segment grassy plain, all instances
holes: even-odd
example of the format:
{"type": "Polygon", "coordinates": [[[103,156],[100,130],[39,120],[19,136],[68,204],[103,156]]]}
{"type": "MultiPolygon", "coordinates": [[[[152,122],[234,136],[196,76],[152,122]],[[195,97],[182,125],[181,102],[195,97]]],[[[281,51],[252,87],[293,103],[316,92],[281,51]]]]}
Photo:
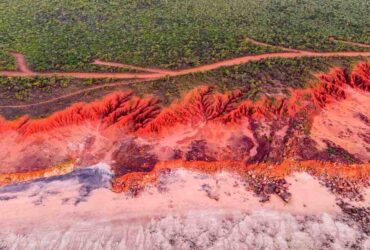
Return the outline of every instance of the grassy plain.
{"type": "MultiPolygon", "coordinates": [[[[247,37],[273,45],[312,51],[355,51],[368,49],[327,39],[331,36],[360,43],[370,44],[369,17],[370,6],[367,1],[357,0],[333,0],[329,1],[313,0],[124,0],[93,0],[2,0],[0,4],[0,70],[15,70],[15,59],[8,53],[16,51],[24,54],[31,69],[35,71],[84,71],[121,72],[126,70],[89,64],[95,59],[145,66],[175,69],[179,69],[197,66],[239,56],[280,51],[277,47],[256,45],[248,41],[247,37]]],[[[184,76],[167,78],[124,86],[140,95],[152,94],[161,99],[164,103],[168,103],[194,87],[206,84],[212,85],[223,91],[239,88],[248,89],[245,98],[257,98],[263,94],[287,93],[289,88],[302,88],[313,80],[313,73],[326,70],[333,66],[342,66],[348,68],[361,58],[300,58],[298,59],[273,59],[184,76]]],[[[15,77],[0,77],[0,97],[2,105],[25,103],[32,103],[95,85],[107,83],[110,79],[97,80],[89,79],[82,80],[69,78],[15,77]]],[[[24,110],[31,113],[36,112],[38,116],[40,111],[24,110]]],[[[56,110],[51,106],[47,112],[56,110]]],[[[97,97],[107,92],[101,91],[97,97]]],[[[84,100],[88,100],[85,94],[84,100]]]]}
{"type": "Polygon", "coordinates": [[[88,64],[94,58],[147,66],[155,66],[167,68],[184,68],[242,55],[263,53],[275,49],[257,46],[245,41],[245,37],[249,37],[272,44],[301,49],[323,51],[357,50],[361,48],[346,45],[342,43],[328,40],[328,36],[336,36],[343,39],[366,43],[370,43],[369,16],[370,7],[368,1],[356,0],[333,0],[329,1],[313,0],[202,0],[113,0],[109,1],[99,0],[90,1],[84,0],[2,0],[0,6],[0,68],[9,67],[13,60],[7,56],[7,52],[16,51],[23,53],[34,70],[93,70],[100,70],[88,64]]]}

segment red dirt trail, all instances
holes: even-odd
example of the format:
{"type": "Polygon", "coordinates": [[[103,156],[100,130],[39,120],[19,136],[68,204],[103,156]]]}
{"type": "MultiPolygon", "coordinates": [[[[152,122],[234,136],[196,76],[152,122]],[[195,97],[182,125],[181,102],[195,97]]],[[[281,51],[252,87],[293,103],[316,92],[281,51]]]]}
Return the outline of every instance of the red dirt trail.
{"type": "MultiPolygon", "coordinates": [[[[18,71],[1,71],[0,76],[17,77],[30,77],[34,76],[51,77],[55,76],[60,77],[87,78],[102,78],[125,79],[145,79],[160,78],[168,75],[171,76],[177,76],[213,70],[223,67],[237,65],[247,63],[251,61],[255,61],[273,58],[288,58],[311,57],[355,57],[362,56],[366,57],[370,56],[370,52],[314,52],[299,50],[272,45],[249,38],[246,38],[247,41],[259,46],[268,46],[277,48],[286,52],[276,53],[269,53],[257,55],[251,55],[224,60],[219,62],[183,70],[170,70],[147,68],[119,63],[113,62],[106,62],[98,59],[91,63],[93,64],[114,67],[118,67],[137,70],[146,72],[148,73],[106,73],[84,72],[34,72],[30,70],[23,55],[19,53],[11,53],[16,58],[18,71]]],[[[333,40],[361,47],[370,47],[370,45],[352,42],[338,40],[334,38],[330,38],[333,40]]]]}
{"type": "Polygon", "coordinates": [[[14,56],[17,62],[17,67],[19,71],[28,74],[35,74],[29,69],[25,59],[24,55],[23,55],[19,53],[14,53],[16,52],[10,54],[13,56],[14,56]]]}
{"type": "MultiPolygon", "coordinates": [[[[164,109],[155,98],[150,97],[142,98],[134,96],[132,92],[115,92],[100,100],[88,103],[76,103],[64,110],[55,113],[45,118],[31,119],[25,116],[16,120],[6,120],[0,117],[0,160],[3,172],[0,172],[0,185],[37,178],[50,171],[60,173],[58,169],[50,168],[66,161],[70,162],[76,160],[76,166],[93,165],[105,158],[117,163],[113,168],[116,176],[112,184],[113,191],[121,192],[136,186],[140,187],[149,182],[155,182],[159,174],[169,168],[183,167],[208,173],[223,170],[230,170],[245,175],[246,171],[252,170],[267,176],[271,173],[282,178],[291,170],[306,170],[319,176],[324,175],[338,176],[341,172],[345,178],[367,181],[370,174],[369,158],[350,165],[330,160],[313,146],[309,146],[303,132],[292,121],[299,121],[303,116],[309,122],[330,105],[342,105],[338,102],[351,98],[349,89],[364,95],[370,92],[370,62],[361,62],[350,72],[337,68],[319,76],[320,82],[312,88],[293,91],[289,97],[277,97],[273,100],[265,99],[254,102],[242,99],[241,91],[234,91],[223,93],[216,93],[208,86],[196,88],[181,100],[175,101],[164,109]],[[265,159],[276,159],[276,163],[286,159],[298,159],[293,162],[285,161],[273,166],[273,172],[270,163],[263,163],[265,159]],[[318,155],[306,155],[306,148],[318,155]],[[265,135],[269,135],[270,144],[266,144],[265,135]],[[131,137],[140,138],[132,142],[131,137]],[[289,138],[288,142],[284,142],[283,138],[289,138]],[[294,128],[294,134],[289,131],[294,128]]],[[[367,115],[362,115],[361,122],[368,123],[367,115]]],[[[365,101],[362,105],[368,108],[369,102],[365,101]]],[[[70,171],[68,166],[63,170],[70,171]]]]}
{"type": "Polygon", "coordinates": [[[131,65],[119,63],[111,62],[107,62],[100,60],[96,59],[98,60],[94,60],[94,61],[92,64],[105,66],[116,67],[124,68],[142,71],[147,72],[163,74],[173,74],[174,72],[175,71],[168,70],[151,68],[147,68],[131,65]]]}
{"type": "MultiPolygon", "coordinates": [[[[183,70],[177,70],[172,72],[160,73],[106,73],[84,72],[42,72],[8,71],[1,71],[0,76],[11,77],[31,77],[35,76],[46,77],[68,77],[85,79],[98,78],[127,79],[158,79],[168,75],[171,76],[178,76],[201,72],[214,70],[223,67],[244,64],[252,61],[256,61],[273,58],[289,58],[312,57],[368,57],[370,56],[370,52],[317,52],[299,51],[297,52],[269,53],[258,55],[252,55],[230,59],[210,64],[183,70]]],[[[16,58],[20,68],[24,68],[24,62],[22,57],[16,58]]]]}
{"type": "MultiPolygon", "coordinates": [[[[54,98],[41,102],[31,104],[17,105],[8,105],[0,106],[0,108],[23,108],[45,104],[94,90],[103,89],[101,88],[120,86],[138,82],[156,80],[166,76],[178,76],[213,70],[223,67],[238,65],[247,63],[252,61],[256,61],[273,58],[289,58],[312,57],[356,57],[360,56],[365,57],[370,57],[370,52],[314,52],[298,50],[276,46],[254,40],[250,38],[246,38],[246,40],[260,46],[270,46],[278,48],[287,52],[273,53],[269,53],[257,55],[251,55],[225,60],[215,63],[187,69],[179,70],[169,70],[148,68],[112,62],[105,62],[100,60],[96,60],[91,64],[132,69],[147,72],[149,73],[111,73],[79,72],[34,72],[30,70],[23,55],[19,53],[12,53],[17,62],[17,67],[19,71],[0,71],[0,76],[11,77],[32,77],[36,76],[47,77],[65,77],[80,78],[84,79],[97,78],[128,79],[138,79],[135,81],[114,83],[110,83],[77,91],[72,93],[54,98]]],[[[353,43],[353,45],[366,47],[368,45],[353,43]]]]}
{"type": "Polygon", "coordinates": [[[20,134],[27,135],[65,126],[79,124],[86,121],[99,122],[102,129],[113,126],[129,127],[131,131],[135,131],[141,134],[157,134],[177,125],[193,124],[212,121],[224,124],[237,122],[246,117],[257,119],[262,118],[281,117],[285,116],[292,117],[303,111],[307,114],[323,107],[330,103],[347,98],[345,88],[349,87],[366,92],[370,92],[370,63],[363,62],[358,64],[350,74],[339,68],[334,68],[327,74],[320,75],[321,83],[311,89],[293,91],[289,97],[277,97],[273,100],[263,99],[254,103],[250,100],[240,101],[241,91],[236,90],[222,94],[213,92],[211,87],[198,87],[188,94],[182,101],[176,102],[164,109],[158,105],[159,101],[153,98],[141,98],[133,96],[133,92],[118,92],[110,94],[102,100],[89,103],[77,103],[66,109],[55,113],[45,119],[31,119],[24,117],[14,121],[0,120],[0,131],[17,130],[20,134]]]}
{"type": "MultiPolygon", "coordinates": [[[[349,99],[348,89],[366,93],[370,93],[370,62],[361,62],[350,72],[337,68],[332,69],[329,73],[320,75],[320,82],[312,88],[301,90],[294,90],[289,97],[277,97],[271,100],[266,98],[255,102],[242,99],[242,92],[237,90],[225,93],[214,93],[212,87],[197,87],[181,100],[176,101],[164,109],[155,98],[150,97],[142,98],[134,96],[132,92],[115,92],[100,100],[89,103],[76,103],[64,110],[55,113],[45,118],[33,119],[25,116],[15,120],[7,120],[0,117],[1,150],[0,155],[2,170],[0,174],[0,185],[35,179],[52,174],[57,175],[71,171],[76,159],[76,166],[87,166],[105,159],[107,155],[117,163],[113,168],[115,175],[112,184],[112,190],[117,192],[138,189],[148,183],[155,183],[161,173],[171,169],[182,167],[196,171],[211,173],[222,170],[227,170],[245,175],[251,170],[255,175],[282,178],[293,171],[308,171],[316,176],[342,177],[356,181],[367,181],[370,175],[369,157],[365,161],[350,165],[331,161],[322,162],[322,158],[311,155],[296,161],[286,160],[301,155],[302,147],[309,147],[304,139],[301,143],[300,131],[285,118],[298,121],[304,113],[308,121],[330,104],[349,99]],[[118,134],[124,139],[131,136],[144,139],[145,143],[152,143],[148,149],[142,145],[115,141],[118,134]],[[284,156],[284,160],[271,168],[271,163],[263,163],[265,156],[279,159],[278,154],[284,156]],[[265,126],[275,132],[266,134],[263,130],[265,126]],[[288,128],[284,133],[280,127],[279,122],[288,128]],[[264,135],[269,135],[270,144],[266,142],[264,135]],[[290,137],[286,143],[278,138],[290,137]],[[293,134],[289,134],[289,128],[296,129],[293,134]],[[202,138],[206,138],[206,144],[201,144],[202,138]],[[79,145],[83,145],[82,152],[79,145]],[[191,125],[189,130],[184,129],[191,125]]],[[[324,57],[341,56],[345,57],[370,56],[370,52],[311,52],[286,49],[285,52],[246,56],[188,69],[173,71],[150,69],[122,64],[98,61],[93,62],[101,65],[130,68],[148,73],[123,73],[33,72],[28,68],[24,55],[17,53],[11,54],[16,58],[18,71],[10,71],[0,72],[0,76],[57,76],[83,78],[111,78],[131,80],[97,86],[81,90],[35,104],[12,106],[2,106],[17,108],[44,104],[96,89],[158,79],[167,75],[176,76],[189,74],[271,58],[324,57]]],[[[362,123],[368,123],[367,116],[361,115],[362,123]]],[[[364,107],[368,106],[369,102],[363,102],[364,107]]],[[[316,150],[313,146],[309,151],[316,150]]]]}

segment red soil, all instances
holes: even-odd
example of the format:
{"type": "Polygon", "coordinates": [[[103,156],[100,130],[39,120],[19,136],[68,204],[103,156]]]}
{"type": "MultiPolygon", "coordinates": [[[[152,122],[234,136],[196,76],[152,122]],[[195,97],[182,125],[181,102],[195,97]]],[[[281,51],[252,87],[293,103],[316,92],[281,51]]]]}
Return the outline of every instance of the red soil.
{"type": "Polygon", "coordinates": [[[263,99],[257,102],[245,101],[238,104],[241,91],[235,91],[224,94],[213,93],[211,87],[200,87],[191,92],[181,101],[175,103],[161,111],[158,100],[151,98],[140,99],[127,92],[119,92],[111,94],[102,100],[88,104],[84,103],[78,103],[62,111],[56,113],[47,118],[33,120],[23,117],[15,121],[0,120],[0,131],[15,130],[24,136],[64,126],[80,124],[86,121],[98,123],[102,130],[113,125],[126,128],[130,131],[136,131],[142,134],[152,133],[156,134],[171,127],[182,124],[199,124],[211,121],[226,123],[239,121],[245,117],[256,119],[261,118],[273,118],[287,116],[293,116],[302,111],[309,113],[322,108],[327,104],[346,97],[344,87],[349,86],[366,91],[370,89],[370,64],[363,62],[358,65],[348,77],[342,69],[334,69],[328,74],[320,75],[321,83],[312,89],[293,91],[290,98],[279,97],[272,99],[263,99]]]}
{"type": "Polygon", "coordinates": [[[265,98],[257,102],[245,101],[240,102],[241,92],[237,90],[223,94],[213,92],[211,87],[200,87],[192,91],[181,100],[162,110],[157,99],[136,97],[130,92],[119,92],[113,93],[102,100],[89,103],[78,103],[64,110],[42,119],[30,119],[23,117],[14,121],[0,120],[0,151],[5,151],[0,158],[0,163],[4,169],[0,172],[13,175],[4,177],[2,183],[9,183],[9,179],[17,181],[35,178],[48,172],[50,167],[70,159],[78,159],[76,164],[82,166],[94,164],[115,155],[113,169],[118,176],[112,187],[117,191],[125,190],[131,187],[155,181],[158,174],[165,169],[182,167],[205,172],[213,172],[223,170],[235,171],[242,174],[252,171],[262,175],[284,176],[294,170],[310,171],[318,175],[333,175],[342,174],[347,178],[362,180],[369,177],[369,164],[353,159],[356,164],[352,166],[343,163],[337,164],[329,158],[332,163],[317,161],[307,161],[307,159],[328,159],[318,153],[314,156],[315,147],[311,146],[309,138],[301,136],[293,121],[299,120],[301,115],[312,117],[328,106],[347,98],[346,89],[352,88],[359,92],[369,91],[370,81],[370,63],[364,62],[358,64],[350,74],[341,69],[336,68],[320,76],[320,82],[310,89],[292,91],[290,97],[265,98]],[[29,165],[30,159],[37,166],[31,169],[29,178],[26,171],[19,171],[25,163],[29,165]],[[269,158],[276,158],[278,162],[285,159],[299,159],[293,162],[285,161],[278,165],[264,162],[269,158]],[[137,138],[145,146],[128,143],[132,137],[137,138]],[[176,134],[184,133],[183,137],[173,138],[176,134]],[[50,140],[53,147],[52,152],[48,149],[50,140]],[[95,137],[90,136],[85,130],[89,130],[95,137]],[[274,133],[263,133],[270,129],[274,133]],[[186,125],[191,130],[185,131],[186,125]]]}
{"type": "MultiPolygon", "coordinates": [[[[93,90],[101,89],[107,87],[111,87],[130,84],[131,83],[155,80],[167,76],[177,76],[213,70],[223,67],[247,63],[251,61],[255,61],[273,58],[286,58],[309,57],[345,57],[370,56],[370,52],[314,52],[304,51],[281,47],[277,46],[273,46],[287,52],[281,53],[270,53],[259,55],[255,55],[247,56],[226,60],[216,63],[183,70],[169,70],[148,68],[112,62],[106,62],[99,60],[95,60],[92,64],[116,67],[120,67],[142,71],[147,73],[101,73],[67,72],[59,72],[55,73],[49,72],[34,72],[28,68],[26,61],[23,55],[19,53],[11,53],[16,58],[18,71],[0,71],[0,76],[13,77],[33,77],[35,76],[50,77],[58,76],[63,77],[88,78],[101,78],[124,79],[139,79],[136,81],[113,83],[106,84],[81,90],[65,95],[37,103],[20,105],[6,105],[0,106],[0,108],[22,108],[40,105],[49,103],[93,90]]],[[[254,40],[250,38],[246,38],[246,40],[260,46],[272,46],[272,45],[254,40]]]]}
{"type": "MultiPolygon", "coordinates": [[[[90,104],[77,103],[63,111],[56,113],[45,119],[33,120],[23,123],[27,119],[25,118],[21,119],[22,124],[17,124],[17,129],[21,134],[26,135],[46,131],[60,127],[71,125],[77,125],[89,121],[98,123],[102,129],[104,129],[114,124],[119,126],[136,129],[146,123],[151,119],[159,112],[158,101],[152,98],[140,99],[131,95],[133,94],[129,92],[117,93],[111,94],[101,101],[94,102],[90,104]]],[[[9,124],[14,127],[13,123],[9,124]]]]}
{"type": "Polygon", "coordinates": [[[11,55],[15,57],[17,64],[18,70],[21,72],[29,74],[34,74],[28,67],[28,66],[25,59],[24,55],[23,55],[19,53],[11,53],[11,55]]]}

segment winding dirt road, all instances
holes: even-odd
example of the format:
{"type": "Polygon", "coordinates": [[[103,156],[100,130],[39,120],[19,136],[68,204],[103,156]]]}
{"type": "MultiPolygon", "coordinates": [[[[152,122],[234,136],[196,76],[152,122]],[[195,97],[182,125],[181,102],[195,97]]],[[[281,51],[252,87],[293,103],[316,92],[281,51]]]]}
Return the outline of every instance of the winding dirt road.
{"type": "Polygon", "coordinates": [[[113,66],[118,67],[123,67],[147,71],[150,73],[114,73],[82,72],[33,72],[28,68],[23,56],[17,53],[17,64],[20,71],[1,71],[0,76],[11,77],[31,77],[35,76],[46,77],[67,77],[85,79],[97,79],[101,78],[122,79],[158,79],[167,76],[177,76],[213,70],[223,67],[238,65],[247,63],[252,61],[256,61],[273,58],[289,58],[312,57],[356,57],[361,56],[366,57],[370,57],[370,52],[320,52],[299,51],[295,52],[291,52],[269,53],[257,55],[251,55],[224,60],[219,62],[210,64],[187,69],[170,71],[166,70],[147,69],[135,66],[131,66],[123,64],[98,61],[93,62],[96,64],[113,66]]]}
{"type": "MultiPolygon", "coordinates": [[[[0,71],[0,76],[11,77],[32,77],[36,76],[45,77],[67,77],[85,79],[97,79],[101,78],[122,79],[129,79],[129,81],[110,83],[84,89],[68,94],[37,103],[20,105],[10,105],[0,106],[0,108],[25,108],[45,104],[91,91],[109,87],[121,86],[139,82],[156,80],[168,76],[178,76],[214,70],[223,67],[233,66],[266,59],[277,58],[291,58],[314,57],[370,57],[370,52],[312,52],[287,48],[271,45],[248,38],[246,40],[260,46],[270,46],[278,48],[285,52],[259,54],[261,55],[251,55],[229,59],[214,63],[192,68],[180,70],[171,70],[148,68],[112,62],[105,62],[100,60],[96,60],[91,64],[114,67],[118,67],[143,71],[143,73],[128,73],[82,72],[35,72],[30,69],[29,68],[23,55],[19,53],[12,53],[17,62],[17,67],[18,71],[0,71]]],[[[359,46],[365,47],[368,45],[353,43],[359,46]]]]}

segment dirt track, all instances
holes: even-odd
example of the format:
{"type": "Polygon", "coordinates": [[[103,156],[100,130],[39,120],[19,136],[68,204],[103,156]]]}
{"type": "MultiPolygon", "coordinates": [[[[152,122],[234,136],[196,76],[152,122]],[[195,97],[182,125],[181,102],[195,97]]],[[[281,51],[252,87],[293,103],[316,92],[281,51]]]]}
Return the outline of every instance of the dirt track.
{"type": "Polygon", "coordinates": [[[19,71],[28,74],[33,74],[33,72],[29,69],[25,59],[23,55],[19,53],[11,53],[12,56],[14,56],[17,62],[17,67],[19,71]]]}
{"type": "Polygon", "coordinates": [[[275,45],[273,45],[263,42],[258,41],[248,37],[245,39],[248,43],[249,42],[255,45],[261,46],[272,47],[277,48],[283,51],[298,52],[299,52],[299,50],[288,48],[283,47],[275,45]]]}
{"type": "Polygon", "coordinates": [[[161,69],[147,68],[136,66],[126,64],[111,62],[107,62],[99,60],[95,60],[92,64],[106,66],[113,67],[117,67],[130,69],[147,72],[162,74],[170,74],[174,73],[174,71],[161,69]]]}
{"type": "Polygon", "coordinates": [[[150,73],[113,73],[77,72],[34,72],[30,71],[25,62],[24,57],[19,54],[16,56],[18,67],[21,71],[1,71],[0,76],[13,77],[31,77],[35,76],[46,77],[68,77],[86,79],[110,78],[115,79],[158,79],[167,76],[177,76],[201,72],[213,70],[223,67],[244,64],[252,61],[256,61],[273,58],[289,58],[312,57],[356,57],[361,56],[366,57],[370,57],[370,52],[318,52],[299,51],[295,52],[268,53],[259,55],[252,55],[241,57],[225,60],[219,62],[183,70],[176,70],[172,71],[164,70],[146,69],[139,67],[116,63],[97,61],[93,62],[96,64],[113,66],[118,67],[123,67],[148,71],[150,73]],[[155,71],[155,73],[151,72],[155,71]]]}
{"type": "Polygon", "coordinates": [[[73,92],[72,93],[49,99],[48,100],[35,103],[18,105],[8,105],[0,106],[0,110],[2,108],[27,108],[31,107],[50,103],[67,98],[69,98],[77,95],[96,90],[102,89],[108,87],[112,87],[123,86],[136,83],[140,83],[148,81],[150,81],[153,79],[147,79],[145,80],[139,80],[123,81],[111,83],[109,83],[97,86],[86,88],[73,92]]]}
{"type": "MultiPolygon", "coordinates": [[[[229,59],[214,63],[192,68],[180,70],[169,70],[148,68],[112,62],[105,62],[100,60],[96,60],[91,64],[132,69],[145,72],[146,73],[114,73],[78,72],[34,72],[29,68],[23,55],[19,53],[12,53],[17,62],[17,67],[19,71],[0,71],[0,76],[11,77],[32,77],[36,76],[47,77],[68,77],[86,79],[112,78],[113,79],[130,79],[133,81],[129,81],[114,83],[110,83],[81,90],[65,95],[50,99],[46,101],[31,104],[19,105],[12,105],[0,106],[0,108],[24,108],[49,103],[76,95],[93,90],[101,89],[105,87],[112,87],[126,85],[137,82],[156,80],[168,76],[178,76],[214,70],[223,67],[238,65],[248,63],[248,62],[274,58],[291,58],[314,57],[356,57],[360,56],[365,57],[370,57],[370,52],[355,52],[351,51],[347,52],[313,52],[280,47],[271,45],[248,38],[246,40],[260,46],[270,46],[278,48],[286,52],[259,54],[261,55],[251,55],[229,59]]],[[[367,45],[348,42],[354,45],[366,47],[367,45]]]]}
{"type": "Polygon", "coordinates": [[[355,42],[347,41],[333,38],[332,40],[338,42],[354,46],[366,48],[370,48],[370,45],[366,44],[359,43],[355,42]]]}

